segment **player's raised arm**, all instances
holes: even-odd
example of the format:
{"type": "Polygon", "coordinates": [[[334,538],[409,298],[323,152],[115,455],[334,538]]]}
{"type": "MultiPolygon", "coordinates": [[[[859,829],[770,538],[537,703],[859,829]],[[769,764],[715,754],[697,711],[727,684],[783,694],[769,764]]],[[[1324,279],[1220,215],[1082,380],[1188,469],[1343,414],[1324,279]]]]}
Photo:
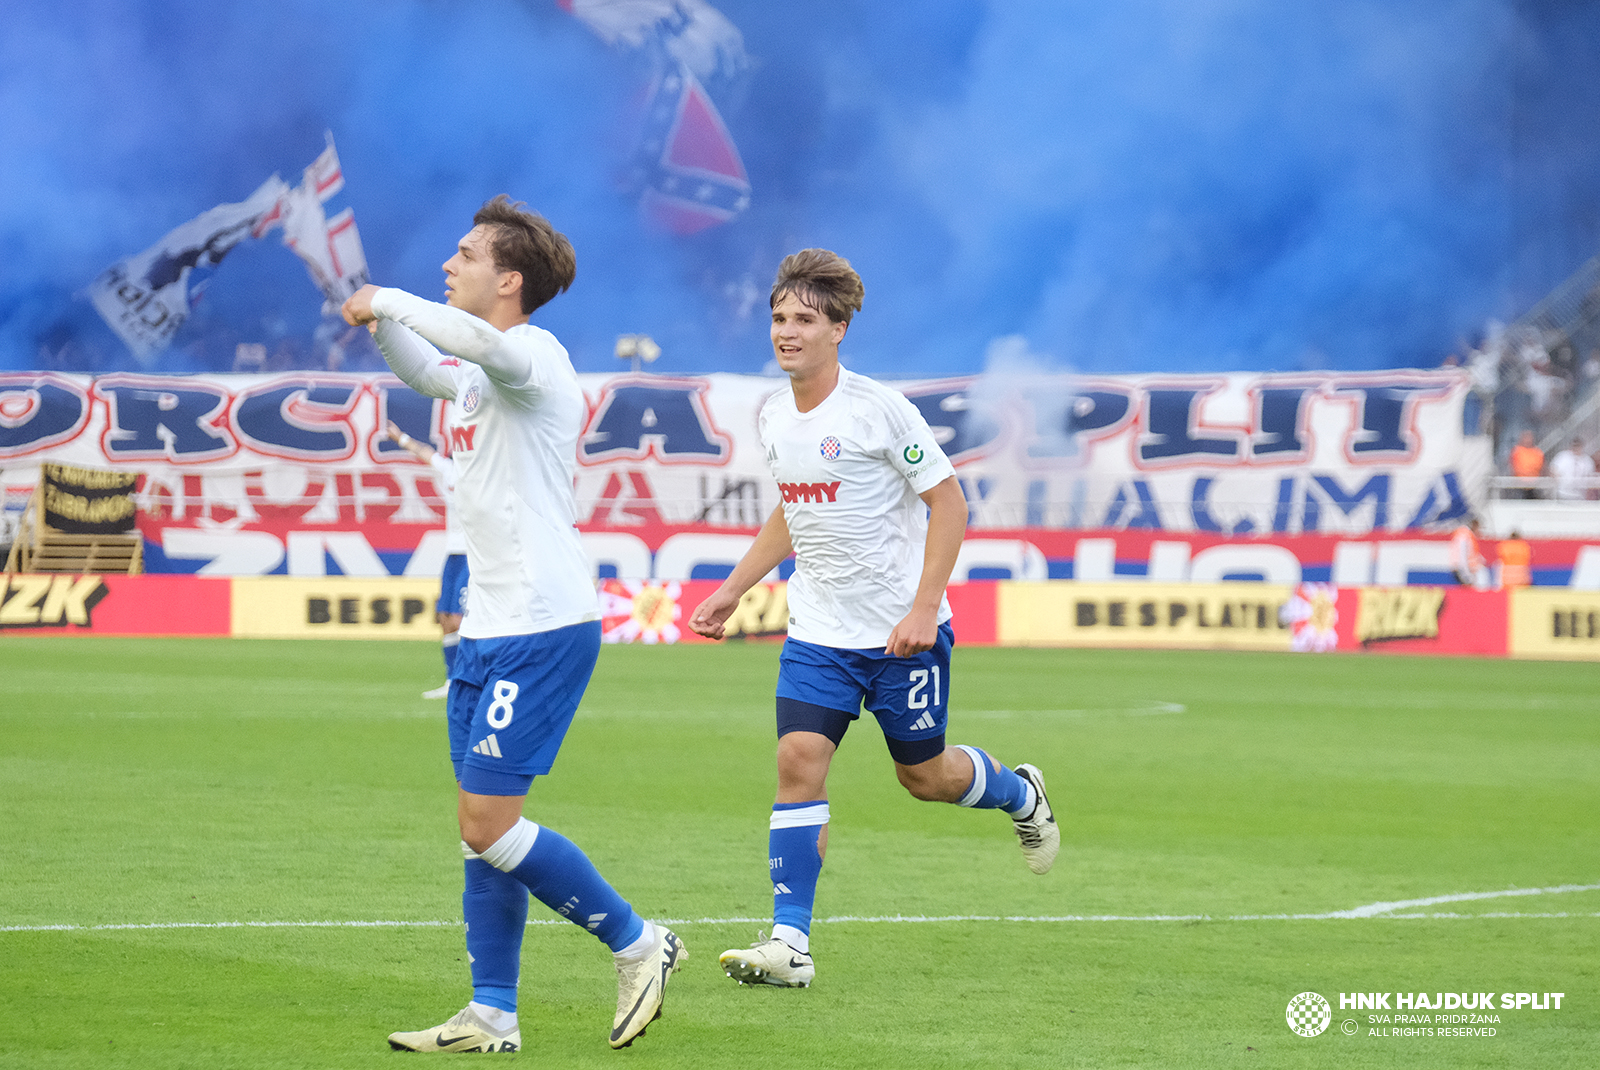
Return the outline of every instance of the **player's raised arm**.
{"type": "Polygon", "coordinates": [[[570,243],[545,220],[502,197],[486,204],[474,217],[474,226],[458,243],[456,251],[442,266],[446,279],[446,303],[438,304],[397,289],[365,287],[345,303],[345,318],[352,323],[377,322],[380,346],[384,345],[390,321],[399,324],[439,350],[481,367],[494,382],[514,390],[542,390],[558,382],[564,386],[572,371],[562,351],[559,360],[542,361],[535,355],[544,349],[515,344],[506,333],[527,326],[531,313],[571,285],[577,268],[570,243]]]}
{"type": "Polygon", "coordinates": [[[769,517],[752,545],[721,586],[697,607],[689,621],[690,628],[698,634],[711,639],[723,639],[725,622],[738,605],[742,595],[794,552],[783,508],[780,504],[769,517]]]}
{"type": "Polygon", "coordinates": [[[394,320],[382,318],[373,307],[373,299],[380,291],[379,287],[369,284],[362,287],[346,301],[341,310],[344,320],[353,325],[366,325],[372,332],[380,350],[391,369],[410,387],[425,396],[448,399],[455,397],[456,383],[452,368],[444,364],[444,355],[417,334],[394,320]]]}
{"type": "Polygon", "coordinates": [[[933,648],[937,639],[938,613],[966,531],[968,506],[957,479],[952,475],[919,496],[930,510],[923,565],[915,600],[908,614],[891,632],[886,645],[886,652],[896,657],[911,657],[933,648]]]}
{"type": "Polygon", "coordinates": [[[423,299],[399,289],[383,288],[372,296],[371,305],[383,331],[383,321],[392,321],[408,329],[437,349],[478,365],[496,381],[514,387],[525,385],[531,377],[532,363],[527,348],[509,345],[503,332],[476,314],[423,299]]]}

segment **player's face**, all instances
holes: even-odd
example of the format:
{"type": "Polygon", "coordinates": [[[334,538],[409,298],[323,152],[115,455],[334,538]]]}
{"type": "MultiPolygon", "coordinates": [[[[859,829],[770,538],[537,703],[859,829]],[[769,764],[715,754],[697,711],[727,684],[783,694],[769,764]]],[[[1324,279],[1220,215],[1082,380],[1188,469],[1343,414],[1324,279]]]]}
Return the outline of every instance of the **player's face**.
{"type": "Polygon", "coordinates": [[[846,324],[832,321],[827,315],[803,302],[793,292],[784,295],[772,310],[771,337],[776,360],[781,369],[792,377],[804,379],[837,363],[837,347],[846,333],[846,324]]]}
{"type": "Polygon", "coordinates": [[[506,273],[496,269],[490,245],[489,228],[479,224],[460,240],[456,254],[442,265],[446,278],[446,304],[487,319],[495,306],[501,280],[506,273]]]}

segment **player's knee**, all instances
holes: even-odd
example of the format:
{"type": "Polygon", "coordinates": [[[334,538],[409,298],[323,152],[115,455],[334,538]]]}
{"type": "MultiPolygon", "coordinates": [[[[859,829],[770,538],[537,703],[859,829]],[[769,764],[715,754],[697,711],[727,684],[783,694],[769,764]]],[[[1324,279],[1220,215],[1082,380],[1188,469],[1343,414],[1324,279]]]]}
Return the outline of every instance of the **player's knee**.
{"type": "Polygon", "coordinates": [[[834,748],[826,738],[813,733],[791,733],[780,737],[777,748],[777,760],[780,768],[796,772],[827,764],[834,748]]]}
{"type": "Polygon", "coordinates": [[[491,829],[489,823],[481,820],[471,820],[463,816],[460,822],[460,833],[462,841],[476,853],[480,855],[491,847],[500,838],[491,829]]]}
{"type": "Polygon", "coordinates": [[[943,797],[940,779],[931,767],[938,763],[935,761],[929,761],[914,766],[896,765],[897,776],[901,784],[911,796],[921,801],[941,801],[943,797]]]}
{"type": "Polygon", "coordinates": [[[458,808],[458,822],[461,839],[475,852],[481,854],[494,845],[515,823],[520,814],[520,799],[516,800],[518,805],[514,808],[504,806],[484,805],[469,797],[463,799],[458,808]]]}
{"type": "Polygon", "coordinates": [[[775,756],[780,786],[800,790],[811,789],[817,792],[825,781],[834,747],[825,738],[807,733],[791,733],[780,738],[775,756]]]}

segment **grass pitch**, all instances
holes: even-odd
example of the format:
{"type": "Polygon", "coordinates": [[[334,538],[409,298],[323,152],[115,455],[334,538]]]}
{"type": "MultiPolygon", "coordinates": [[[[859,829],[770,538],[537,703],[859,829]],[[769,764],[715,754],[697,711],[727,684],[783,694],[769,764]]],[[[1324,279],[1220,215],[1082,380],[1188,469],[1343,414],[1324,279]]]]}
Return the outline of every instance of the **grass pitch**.
{"type": "MultiPolygon", "coordinates": [[[[527,813],[574,838],[644,914],[674,921],[692,956],[669,990],[666,1017],[622,1054],[605,1045],[616,992],[607,952],[566,922],[530,926],[523,964],[521,1060],[549,1066],[754,1067],[1591,1067],[1600,1050],[1600,665],[1371,657],[956,649],[950,738],[1043,768],[1064,827],[1064,854],[1048,877],[1028,874],[1003,816],[913,801],[898,787],[877,726],[867,717],[847,737],[830,779],[833,824],[813,937],[819,978],[812,990],[739,989],[715,967],[718,951],[750,942],[770,907],[764,832],[774,784],[771,700],[776,646],[608,648],[553,775],[536,782],[527,813]],[[1395,1035],[1408,1025],[1338,1008],[1339,992],[1564,992],[1561,1010],[1494,1010],[1493,1036],[1395,1035]],[[1289,1031],[1285,1005],[1306,990],[1333,1001],[1332,1029],[1309,1039],[1289,1031]]],[[[0,1067],[368,1067],[423,1059],[386,1050],[386,1033],[438,1024],[468,999],[453,796],[440,704],[417,697],[440,678],[437,650],[419,644],[7,638],[0,656],[0,1067]]]]}

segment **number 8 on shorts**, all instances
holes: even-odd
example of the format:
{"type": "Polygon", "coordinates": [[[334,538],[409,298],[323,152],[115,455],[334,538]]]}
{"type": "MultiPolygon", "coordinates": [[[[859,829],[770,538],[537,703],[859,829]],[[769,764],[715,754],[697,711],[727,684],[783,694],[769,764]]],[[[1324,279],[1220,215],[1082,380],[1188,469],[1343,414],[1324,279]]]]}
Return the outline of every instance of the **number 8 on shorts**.
{"type": "Polygon", "coordinates": [[[519,685],[513,681],[502,679],[495,682],[493,692],[493,700],[487,709],[485,714],[488,725],[497,730],[506,728],[511,722],[515,713],[513,704],[519,693],[519,685]]]}

